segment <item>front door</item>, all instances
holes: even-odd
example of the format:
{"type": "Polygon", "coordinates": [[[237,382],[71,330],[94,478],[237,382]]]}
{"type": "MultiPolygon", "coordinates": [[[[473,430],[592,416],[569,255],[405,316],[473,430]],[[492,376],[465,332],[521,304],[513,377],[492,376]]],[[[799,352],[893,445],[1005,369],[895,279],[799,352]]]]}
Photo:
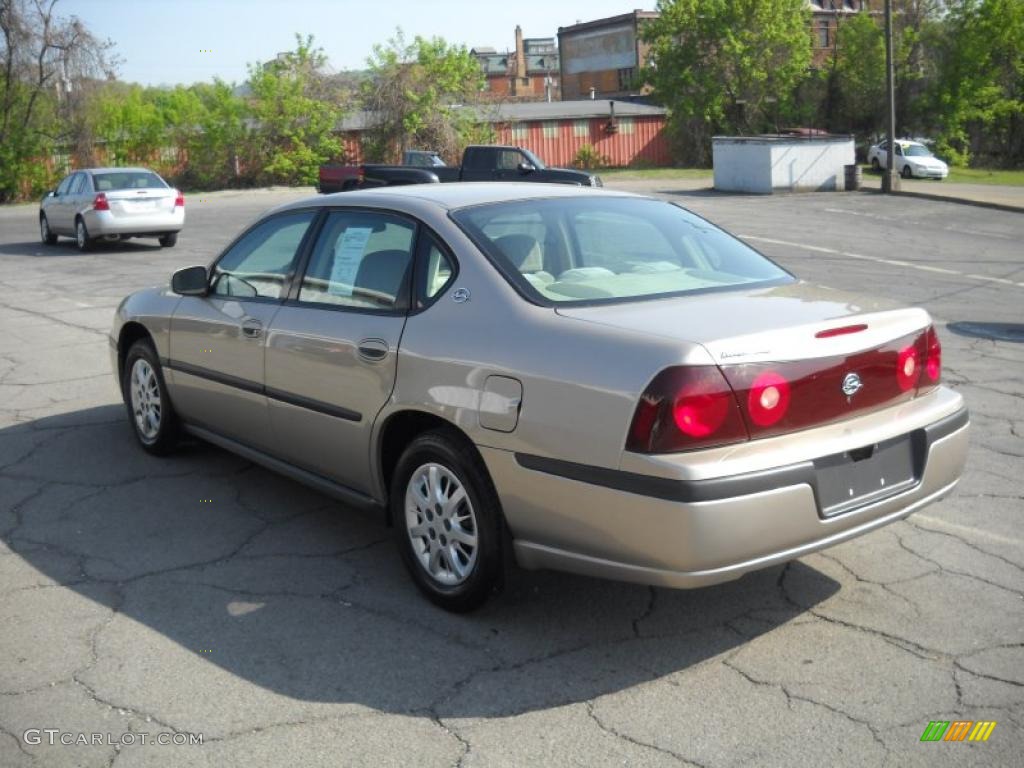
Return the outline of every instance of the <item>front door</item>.
{"type": "Polygon", "coordinates": [[[411,267],[417,227],[411,220],[385,212],[337,209],[327,214],[298,287],[272,320],[267,343],[266,386],[271,424],[284,459],[361,492],[371,492],[369,445],[373,423],[394,388],[398,347],[409,303],[411,267]]]}
{"type": "Polygon", "coordinates": [[[186,296],[179,303],[171,320],[168,368],[172,379],[168,383],[173,404],[183,419],[255,448],[266,450],[272,446],[264,383],[264,360],[267,331],[280,307],[294,270],[297,254],[317,211],[305,210],[279,214],[256,224],[226,250],[213,268],[210,293],[204,297],[186,296]]]}

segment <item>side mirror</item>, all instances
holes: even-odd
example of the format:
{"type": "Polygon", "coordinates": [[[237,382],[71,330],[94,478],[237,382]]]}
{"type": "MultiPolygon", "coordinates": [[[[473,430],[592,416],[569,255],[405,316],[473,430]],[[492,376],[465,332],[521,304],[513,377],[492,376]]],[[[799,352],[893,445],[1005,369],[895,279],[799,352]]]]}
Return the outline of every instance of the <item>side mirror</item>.
{"type": "Polygon", "coordinates": [[[522,161],[517,165],[518,170],[522,173],[527,173],[535,171],[536,167],[531,163],[526,161],[522,161]]]}
{"type": "Polygon", "coordinates": [[[193,266],[177,270],[171,277],[171,289],[176,293],[182,295],[205,296],[209,290],[209,278],[206,266],[193,266]]]}

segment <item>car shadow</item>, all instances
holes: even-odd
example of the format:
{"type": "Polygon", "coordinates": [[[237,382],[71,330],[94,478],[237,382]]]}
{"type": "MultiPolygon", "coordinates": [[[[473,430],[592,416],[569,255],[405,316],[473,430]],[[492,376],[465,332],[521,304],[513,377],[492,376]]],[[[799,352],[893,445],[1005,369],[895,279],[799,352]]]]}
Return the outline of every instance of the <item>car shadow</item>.
{"type": "Polygon", "coordinates": [[[144,240],[132,239],[124,241],[100,241],[93,243],[89,252],[83,253],[78,250],[74,241],[70,239],[61,238],[56,244],[52,245],[45,244],[37,240],[22,242],[10,242],[0,244],[0,256],[64,257],[69,256],[87,256],[91,253],[98,253],[124,251],[151,251],[155,252],[163,250],[156,241],[148,242],[144,240]]]}
{"type": "MultiPolygon", "coordinates": [[[[443,717],[500,717],[588,700],[679,672],[731,650],[798,617],[838,591],[838,582],[799,562],[755,573],[730,583],[693,591],[658,589],[549,572],[513,572],[503,593],[472,615],[449,615],[421,599],[406,575],[383,522],[347,511],[333,500],[209,445],[191,441],[169,458],[146,455],[135,443],[122,407],[110,404],[0,429],[0,483],[7,484],[0,510],[0,535],[13,553],[32,566],[39,582],[62,586],[116,612],[96,641],[105,648],[128,642],[116,663],[100,661],[90,675],[106,674],[144,686],[170,685],[187,664],[220,669],[239,679],[302,702],[346,702],[384,711],[443,717]],[[159,683],[148,680],[154,669],[162,670],[159,683]],[[140,633],[134,622],[159,634],[140,633]]],[[[60,615],[16,617],[16,621],[52,622],[58,634],[67,631],[60,615]]]]}

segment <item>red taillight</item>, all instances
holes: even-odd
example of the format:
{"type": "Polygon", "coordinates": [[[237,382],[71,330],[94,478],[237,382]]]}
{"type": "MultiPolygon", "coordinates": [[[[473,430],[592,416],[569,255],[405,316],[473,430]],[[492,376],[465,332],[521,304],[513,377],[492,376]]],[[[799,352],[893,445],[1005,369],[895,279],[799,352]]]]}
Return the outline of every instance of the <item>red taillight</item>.
{"type": "Polygon", "coordinates": [[[175,207],[184,207],[185,203],[183,192],[177,189],[177,192],[174,204],[175,207]]]}
{"type": "Polygon", "coordinates": [[[662,453],[683,451],[745,441],[748,436],[733,393],[720,370],[715,366],[671,367],[657,375],[642,395],[635,411],[627,442],[627,450],[646,453],[662,453]]]}
{"type": "Polygon", "coordinates": [[[110,211],[110,206],[105,193],[101,192],[95,195],[93,203],[93,210],[98,211],[110,211]]]}
{"type": "Polygon", "coordinates": [[[759,375],[752,384],[747,397],[747,410],[751,420],[757,427],[768,427],[778,422],[787,412],[790,401],[790,387],[788,381],[781,375],[773,371],[768,371],[759,375]]]}
{"type": "Polygon", "coordinates": [[[919,391],[936,386],[941,378],[941,345],[934,327],[929,327],[925,338],[926,354],[926,360],[922,379],[919,391]]]}
{"type": "Polygon", "coordinates": [[[921,371],[918,347],[916,343],[902,348],[897,356],[896,379],[900,390],[906,392],[916,387],[921,371]]]}

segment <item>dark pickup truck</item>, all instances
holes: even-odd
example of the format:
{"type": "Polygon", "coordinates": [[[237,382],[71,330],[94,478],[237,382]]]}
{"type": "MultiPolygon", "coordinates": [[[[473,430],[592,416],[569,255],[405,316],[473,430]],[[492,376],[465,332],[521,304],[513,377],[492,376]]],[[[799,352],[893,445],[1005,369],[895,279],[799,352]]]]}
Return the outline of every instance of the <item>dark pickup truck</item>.
{"type": "Polygon", "coordinates": [[[320,167],[318,190],[323,193],[329,193],[382,186],[463,181],[517,181],[566,184],[602,187],[600,176],[579,170],[548,167],[528,149],[511,146],[476,145],[465,148],[462,166],[446,166],[435,152],[407,151],[400,166],[370,164],[358,166],[326,165],[320,167]]]}

